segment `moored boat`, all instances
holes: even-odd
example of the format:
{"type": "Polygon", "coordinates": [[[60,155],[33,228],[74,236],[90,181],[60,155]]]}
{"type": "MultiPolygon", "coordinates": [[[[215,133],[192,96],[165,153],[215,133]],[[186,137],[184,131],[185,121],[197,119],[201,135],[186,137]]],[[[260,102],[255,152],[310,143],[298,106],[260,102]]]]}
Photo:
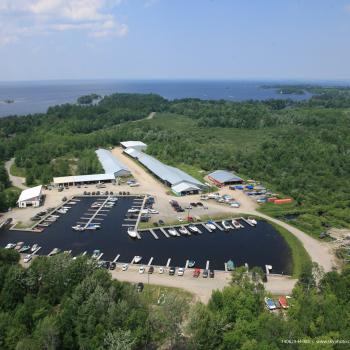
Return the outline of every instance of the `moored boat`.
{"type": "Polygon", "coordinates": [[[136,238],[137,236],[137,232],[135,228],[131,227],[129,227],[127,231],[129,236],[133,238],[136,238]]]}
{"type": "Polygon", "coordinates": [[[76,226],[72,226],[72,229],[76,231],[84,231],[84,227],[80,225],[74,225],[76,226]]]}
{"type": "Polygon", "coordinates": [[[195,261],[193,260],[189,260],[188,265],[189,268],[193,268],[195,265],[195,261]]]}
{"type": "Polygon", "coordinates": [[[23,245],[19,250],[20,253],[22,253],[30,250],[31,247],[28,245],[23,245]]]}
{"type": "Polygon", "coordinates": [[[101,254],[100,250],[94,250],[92,256],[93,259],[97,259],[100,255],[101,254]]]}
{"type": "Polygon", "coordinates": [[[212,230],[216,230],[216,227],[213,221],[208,221],[206,224],[207,227],[212,230]]]}
{"type": "Polygon", "coordinates": [[[24,243],[25,242],[17,242],[15,248],[14,249],[18,251],[20,250],[24,243]]]}
{"type": "Polygon", "coordinates": [[[16,244],[14,243],[8,243],[5,247],[5,249],[11,249],[15,248],[16,244]]]}
{"type": "Polygon", "coordinates": [[[228,221],[227,220],[223,220],[222,223],[224,229],[227,230],[231,229],[232,228],[228,221]]]}
{"type": "Polygon", "coordinates": [[[136,208],[132,208],[128,210],[128,213],[138,213],[139,211],[140,210],[136,208]]]}
{"type": "Polygon", "coordinates": [[[31,252],[33,252],[38,249],[39,245],[38,247],[38,244],[34,243],[36,244],[33,244],[32,248],[31,246],[31,252]]]}
{"type": "Polygon", "coordinates": [[[199,229],[194,225],[192,224],[188,226],[190,231],[194,233],[199,233],[199,229]]]}
{"type": "Polygon", "coordinates": [[[134,259],[134,263],[139,263],[142,259],[142,257],[140,256],[135,256],[134,259]]]}
{"type": "Polygon", "coordinates": [[[168,230],[168,233],[173,236],[177,236],[177,232],[176,229],[172,228],[168,230]]]}
{"type": "Polygon", "coordinates": [[[54,248],[48,255],[48,256],[52,256],[58,254],[61,250],[58,248],[54,248]]]}
{"type": "Polygon", "coordinates": [[[233,227],[237,229],[241,228],[242,226],[237,220],[233,219],[232,222],[233,227]]]}
{"type": "Polygon", "coordinates": [[[179,228],[179,232],[182,234],[187,235],[189,234],[189,232],[186,227],[183,226],[179,228]]]}
{"type": "Polygon", "coordinates": [[[258,225],[257,224],[257,221],[253,218],[249,218],[246,220],[254,226],[258,225]]]}
{"type": "Polygon", "coordinates": [[[227,270],[229,271],[233,271],[235,267],[234,262],[230,259],[231,260],[227,261],[227,270]]]}

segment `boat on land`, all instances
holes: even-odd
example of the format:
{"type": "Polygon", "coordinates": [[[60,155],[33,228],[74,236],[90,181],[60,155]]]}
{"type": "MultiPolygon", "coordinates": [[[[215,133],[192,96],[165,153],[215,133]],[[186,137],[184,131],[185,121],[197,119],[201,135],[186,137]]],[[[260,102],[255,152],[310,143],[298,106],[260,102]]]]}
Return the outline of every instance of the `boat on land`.
{"type": "Polygon", "coordinates": [[[32,252],[36,251],[39,247],[38,244],[34,243],[36,244],[33,244],[32,248],[31,246],[31,252],[32,252]]]}
{"type": "Polygon", "coordinates": [[[208,228],[212,230],[216,230],[216,227],[213,221],[209,220],[206,224],[208,228]]]}
{"type": "Polygon", "coordinates": [[[19,250],[20,253],[23,253],[30,250],[31,247],[29,245],[26,245],[22,246],[19,250]]]}
{"type": "Polygon", "coordinates": [[[266,307],[271,311],[276,309],[277,307],[275,303],[271,298],[265,297],[265,299],[264,299],[266,307]]]}
{"type": "Polygon", "coordinates": [[[230,259],[227,263],[227,270],[229,271],[233,271],[235,267],[234,262],[230,259]]]}
{"type": "Polygon", "coordinates": [[[188,265],[189,268],[193,268],[195,265],[195,261],[193,260],[189,260],[188,265]]]}
{"type": "Polygon", "coordinates": [[[188,226],[190,231],[194,233],[199,233],[199,229],[194,225],[193,224],[188,226]]]}
{"type": "Polygon", "coordinates": [[[173,236],[177,236],[177,232],[175,228],[172,228],[168,230],[168,233],[173,236]]]}
{"type": "Polygon", "coordinates": [[[15,248],[16,244],[14,243],[8,243],[5,247],[5,249],[11,249],[15,248]]]}
{"type": "Polygon", "coordinates": [[[52,256],[58,254],[61,250],[58,248],[54,248],[48,255],[48,256],[52,256]]]}
{"type": "Polygon", "coordinates": [[[137,236],[137,232],[135,228],[129,227],[127,231],[129,236],[133,238],[136,238],[137,236]]]}
{"type": "Polygon", "coordinates": [[[94,250],[92,256],[93,259],[96,259],[100,256],[101,252],[100,250],[94,250]]]}
{"type": "Polygon", "coordinates": [[[142,257],[140,256],[135,256],[134,259],[134,263],[139,263],[142,259],[142,257]]]}
{"type": "Polygon", "coordinates": [[[237,220],[233,219],[232,222],[233,227],[237,229],[241,228],[242,226],[237,220]]]}
{"type": "Polygon", "coordinates": [[[258,225],[257,224],[257,221],[253,218],[249,218],[246,220],[254,226],[258,225]]]}
{"type": "Polygon", "coordinates": [[[84,231],[84,227],[83,227],[80,225],[74,225],[76,226],[72,226],[72,229],[76,231],[84,231]]]}
{"type": "Polygon", "coordinates": [[[179,228],[179,232],[182,234],[187,235],[189,235],[189,232],[186,227],[183,226],[179,228]]]}
{"type": "Polygon", "coordinates": [[[223,220],[222,223],[224,229],[227,230],[231,229],[232,228],[230,224],[229,225],[229,221],[225,220],[223,220]]]}

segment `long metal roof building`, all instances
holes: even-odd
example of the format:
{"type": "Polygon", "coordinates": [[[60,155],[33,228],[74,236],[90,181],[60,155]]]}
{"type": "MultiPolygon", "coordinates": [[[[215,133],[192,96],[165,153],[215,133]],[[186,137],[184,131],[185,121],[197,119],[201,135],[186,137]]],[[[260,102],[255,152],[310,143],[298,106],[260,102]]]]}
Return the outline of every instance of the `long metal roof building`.
{"type": "Polygon", "coordinates": [[[205,187],[205,185],[193,177],[183,171],[179,169],[165,164],[161,162],[155,158],[149,155],[137,150],[133,148],[128,148],[124,150],[124,152],[138,161],[164,182],[171,187],[174,192],[178,193],[182,193],[195,191],[199,191],[200,189],[205,187]]]}
{"type": "Polygon", "coordinates": [[[121,176],[125,176],[130,175],[130,171],[128,167],[119,160],[109,151],[105,149],[97,149],[96,152],[98,158],[105,172],[105,174],[112,174],[116,177],[121,176]]]}
{"type": "Polygon", "coordinates": [[[111,181],[115,180],[115,176],[112,174],[93,174],[89,175],[80,175],[72,176],[54,177],[53,179],[54,185],[75,184],[86,183],[90,183],[104,181],[111,181]]]}

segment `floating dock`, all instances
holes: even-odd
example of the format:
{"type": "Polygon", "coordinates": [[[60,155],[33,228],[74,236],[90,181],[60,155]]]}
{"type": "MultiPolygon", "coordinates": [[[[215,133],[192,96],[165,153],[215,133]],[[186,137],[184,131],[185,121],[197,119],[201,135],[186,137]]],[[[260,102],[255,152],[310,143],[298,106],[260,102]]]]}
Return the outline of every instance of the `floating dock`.
{"type": "Polygon", "coordinates": [[[114,258],[113,262],[116,263],[118,260],[120,256],[120,254],[119,254],[114,258]]]}
{"type": "Polygon", "coordinates": [[[249,221],[243,217],[239,218],[242,220],[252,227],[254,227],[254,225],[249,221]]]}
{"type": "Polygon", "coordinates": [[[166,265],[167,268],[170,266],[171,258],[169,258],[166,265]]]}
{"type": "Polygon", "coordinates": [[[153,230],[154,229],[151,229],[149,230],[151,234],[152,234],[155,239],[159,239],[159,238],[153,230]]]}
{"type": "Polygon", "coordinates": [[[224,231],[224,228],[219,225],[217,224],[219,223],[213,222],[216,227],[221,231],[224,231]]]}
{"type": "Polygon", "coordinates": [[[152,257],[151,257],[147,265],[148,266],[150,266],[151,265],[154,258],[152,257]]]}
{"type": "Polygon", "coordinates": [[[167,238],[171,237],[169,235],[165,230],[166,229],[159,227],[161,228],[159,228],[162,233],[167,237],[165,238],[167,238]]]}

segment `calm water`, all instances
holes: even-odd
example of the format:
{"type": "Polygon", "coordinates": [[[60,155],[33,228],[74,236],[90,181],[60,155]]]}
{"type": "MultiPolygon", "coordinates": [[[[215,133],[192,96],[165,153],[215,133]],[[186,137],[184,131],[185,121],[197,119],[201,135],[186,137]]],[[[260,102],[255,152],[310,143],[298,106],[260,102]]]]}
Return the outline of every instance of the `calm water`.
{"type": "Polygon", "coordinates": [[[15,100],[13,104],[0,103],[0,116],[17,115],[23,115],[32,113],[45,112],[49,106],[71,102],[76,102],[76,99],[80,96],[92,93],[96,93],[100,95],[108,95],[116,92],[139,93],[156,93],[168,99],[174,99],[190,97],[205,99],[223,99],[235,101],[239,101],[251,99],[258,100],[271,99],[269,98],[281,99],[290,98],[296,100],[306,99],[310,97],[310,94],[300,95],[280,95],[273,89],[262,89],[261,86],[265,84],[274,84],[267,82],[237,81],[111,81],[113,80],[105,81],[80,81],[30,82],[0,83],[0,102],[8,99],[15,100]]]}
{"type": "Polygon", "coordinates": [[[116,206],[112,208],[102,223],[102,229],[94,231],[75,232],[70,227],[76,224],[84,214],[96,198],[85,198],[42,233],[37,233],[17,231],[2,231],[0,235],[0,247],[10,242],[23,241],[28,244],[38,243],[42,248],[39,254],[48,254],[53,248],[57,247],[63,250],[72,250],[72,254],[76,255],[85,251],[91,254],[94,249],[100,249],[104,254],[102,260],[112,260],[120,253],[119,262],[130,262],[134,256],[139,255],[143,257],[142,263],[146,264],[150,258],[154,256],[153,265],[166,265],[168,258],[171,258],[171,265],[178,266],[184,266],[187,259],[195,260],[197,265],[202,268],[209,259],[211,268],[223,270],[225,261],[232,259],[238,267],[247,263],[250,267],[259,266],[264,268],[266,264],[273,265],[273,272],[290,274],[291,270],[291,255],[290,250],[283,238],[277,233],[273,227],[264,222],[259,222],[257,227],[253,228],[243,222],[244,229],[235,230],[224,232],[218,230],[211,233],[199,227],[203,233],[189,236],[173,237],[167,238],[158,230],[154,230],[160,239],[154,239],[150,232],[142,232],[142,240],[132,240],[127,233],[127,227],[123,227],[124,219],[126,213],[133,203],[133,198],[121,198],[116,206]]]}

